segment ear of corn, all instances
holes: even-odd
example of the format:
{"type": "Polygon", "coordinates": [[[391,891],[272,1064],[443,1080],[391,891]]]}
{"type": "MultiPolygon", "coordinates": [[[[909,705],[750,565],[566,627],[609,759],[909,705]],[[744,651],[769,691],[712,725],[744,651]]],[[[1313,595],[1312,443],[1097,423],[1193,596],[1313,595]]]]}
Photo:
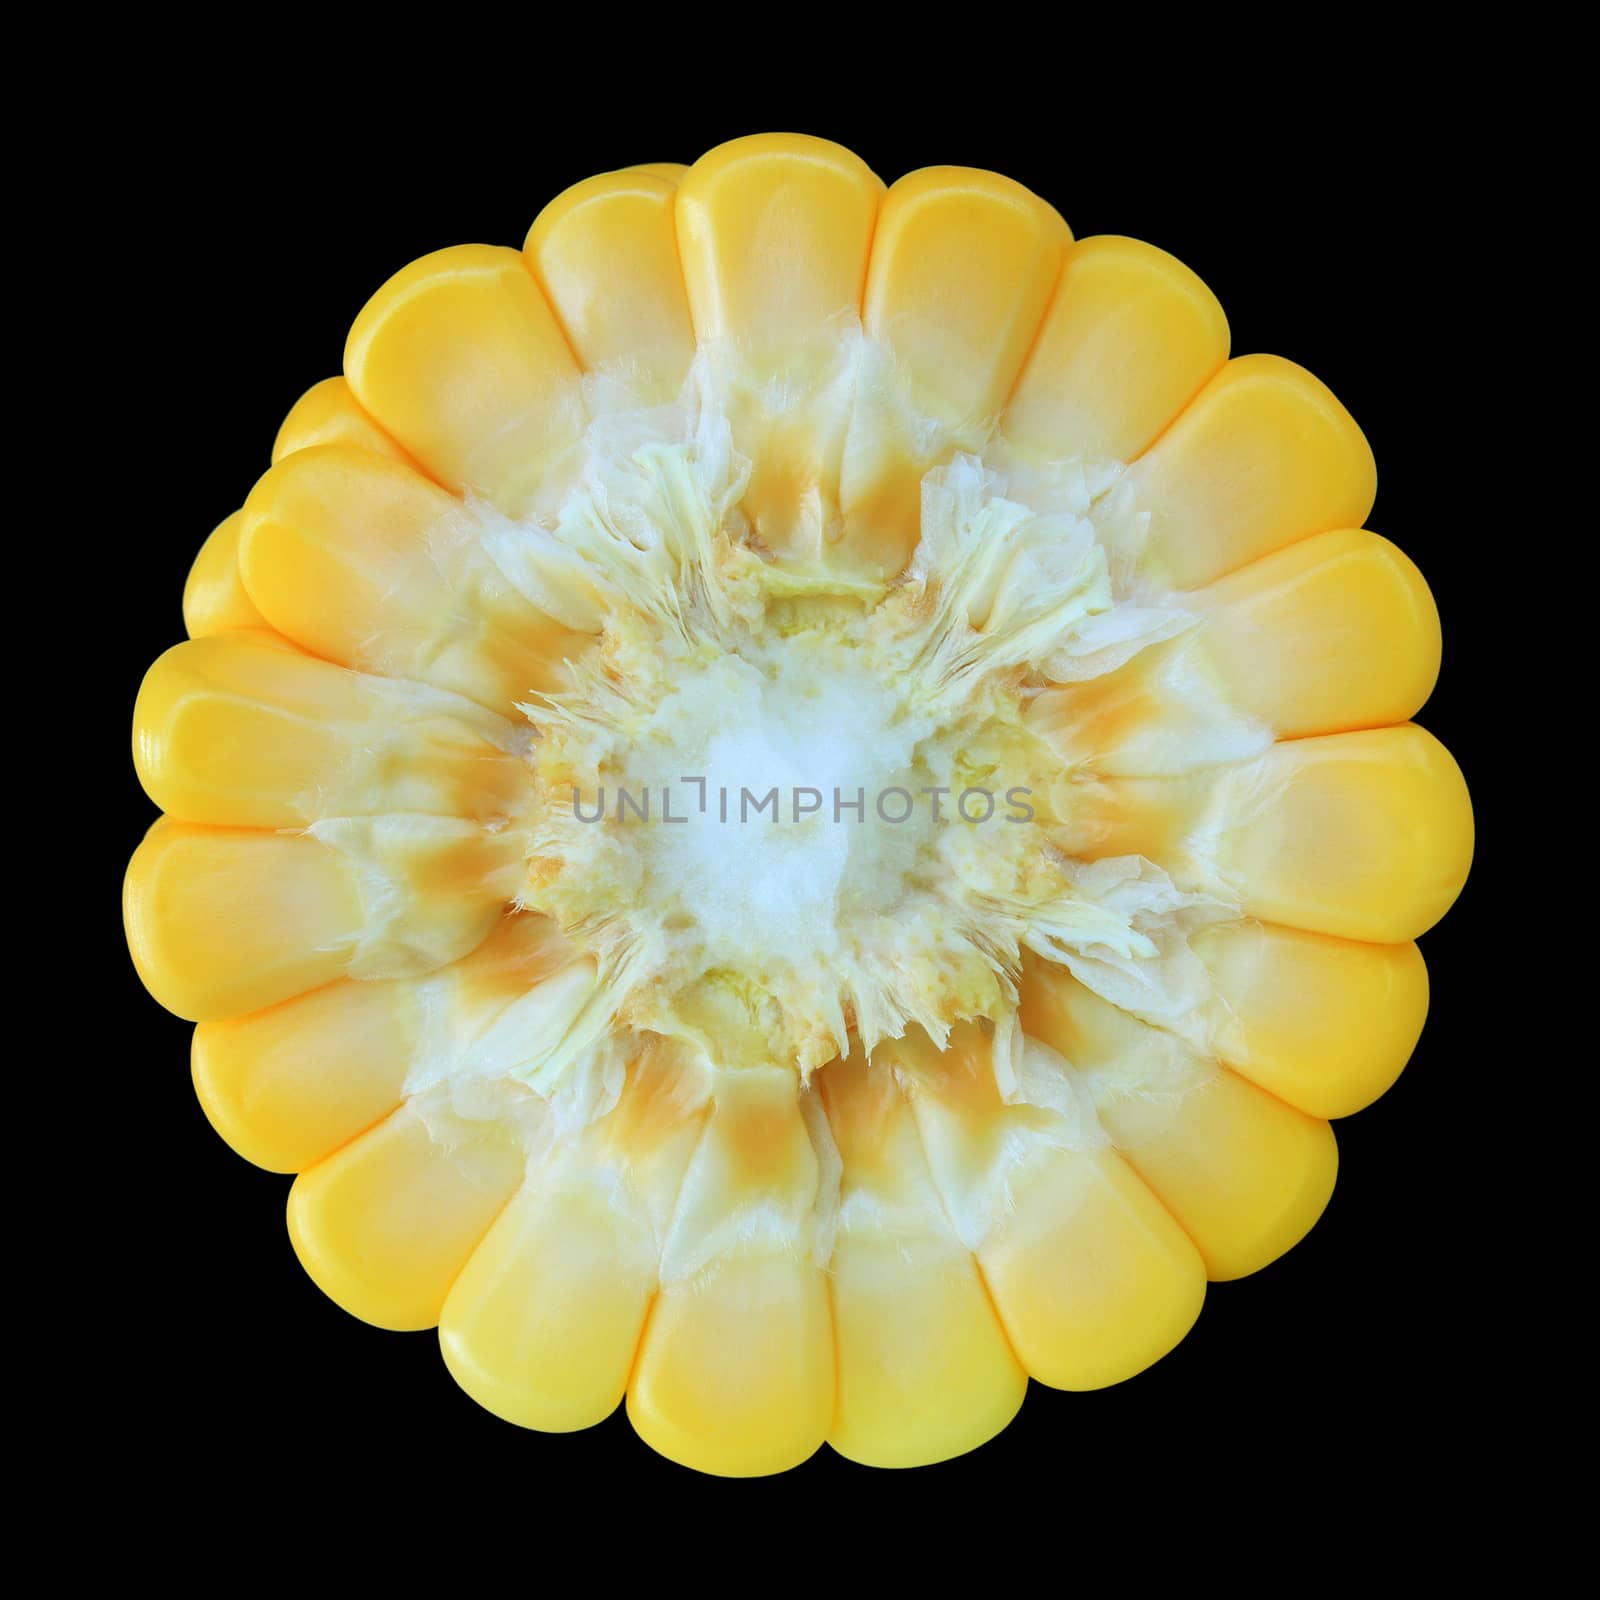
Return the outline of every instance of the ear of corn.
{"type": "Polygon", "coordinates": [[[827,1443],[858,1462],[903,1467],[959,1455],[1005,1427],[1029,1380],[1083,1390],[1127,1379],[1183,1338],[1211,1281],[1253,1273],[1304,1236],[1329,1198],[1338,1158],[1329,1123],[1380,1096],[1405,1064],[1428,1006],[1419,937],[1458,894],[1472,854],[1472,815],[1456,764],[1412,719],[1439,673],[1440,623],[1422,576],[1398,546],[1363,527],[1376,490],[1371,452],[1351,417],[1309,373],[1271,356],[1230,358],[1224,314],[1189,269],[1138,240],[1074,237],[1050,206],[998,175],[934,167],[886,187],[852,154],[815,138],[764,136],[579,183],[537,217],[521,250],[465,246],[423,257],[381,287],[354,323],[341,376],[313,386],[282,424],[268,472],[202,546],[183,597],[188,636],[150,668],[135,708],[135,765],[163,816],[129,865],[124,908],[135,965],[159,1002],[195,1022],[193,1079],[210,1120],[247,1160],[293,1174],[289,1232],[309,1275],[351,1313],[385,1328],[438,1328],[446,1364],[470,1396],[526,1428],[586,1428],[621,1405],[654,1449],[708,1473],[774,1473],[827,1443]],[[1014,790],[1028,797],[1026,820],[872,816],[872,797],[1014,790]],[[688,819],[581,813],[573,801],[631,784],[656,794],[694,780],[708,805],[688,819]],[[768,789],[819,791],[815,813],[726,825],[716,796],[768,789]],[[862,786],[859,821],[824,804],[862,786]]]}

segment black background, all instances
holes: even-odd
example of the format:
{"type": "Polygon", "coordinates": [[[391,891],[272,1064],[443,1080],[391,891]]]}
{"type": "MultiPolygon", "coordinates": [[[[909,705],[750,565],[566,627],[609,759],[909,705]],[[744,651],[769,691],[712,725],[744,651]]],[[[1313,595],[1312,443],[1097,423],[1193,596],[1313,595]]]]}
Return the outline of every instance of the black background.
{"type": "MultiPolygon", "coordinates": [[[[143,667],[181,634],[180,590],[197,546],[263,471],[277,423],[306,386],[337,371],[348,322],[385,277],[424,251],[469,240],[517,246],[543,202],[590,173],[645,160],[688,160],[722,139],[770,127],[797,128],[848,143],[886,179],[938,161],[995,168],[1054,202],[1077,234],[1131,233],[1173,252],[1206,278],[1230,315],[1234,352],[1272,351],[1307,365],[1343,399],[1374,445],[1381,484],[1371,523],[1421,563],[1445,618],[1441,687],[1419,719],[1452,747],[1475,789],[1483,828],[1494,731],[1479,714],[1503,665],[1477,625],[1500,605],[1490,586],[1480,440],[1461,424],[1461,402],[1481,380],[1484,273],[1465,245],[1484,220],[1475,159],[1411,109],[1330,108],[1258,92],[1231,118],[1198,103],[1165,118],[1130,87],[1114,114],[1076,98],[947,115],[852,94],[828,101],[693,96],[694,106],[482,127],[469,113],[340,119],[337,97],[306,109],[287,91],[260,105],[222,93],[180,128],[145,124],[129,134],[116,249],[104,252],[99,289],[115,296],[127,349],[104,400],[131,421],[132,460],[100,568],[108,584],[91,672],[115,725],[95,780],[116,802],[99,812],[111,884],[153,815],[120,743],[143,667]]],[[[594,1487],[652,1496],[789,1493],[838,1485],[870,1498],[949,1492],[1002,1504],[1024,1480],[1170,1505],[1208,1487],[1233,1501],[1218,1537],[1242,1536],[1260,1496],[1305,1483],[1308,1514],[1323,1531],[1371,1511],[1379,1480],[1433,1470],[1471,1443],[1492,1290],[1475,1284],[1502,1203],[1483,1183],[1496,1061],[1483,1035],[1485,892],[1477,880],[1423,946],[1433,979],[1433,1014],[1409,1071],[1378,1105],[1339,1125],[1342,1173],[1327,1215],[1304,1243],[1252,1280],[1213,1287],[1199,1325],[1173,1354],[1127,1385],[1083,1396],[1033,1388],[1020,1416],[998,1440],[954,1463],[910,1474],[871,1474],[824,1451],[785,1480],[727,1488],[696,1478],[639,1445],[622,1415],[573,1437],[523,1433],[474,1406],[447,1377],[432,1336],[368,1329],[325,1300],[295,1262],[282,1219],[288,1180],[246,1166],[208,1128],[188,1081],[188,1028],[146,998],[128,963],[110,890],[93,900],[102,949],[94,1004],[118,1044],[97,1101],[114,1154],[98,1236],[108,1250],[93,1290],[119,1374],[104,1404],[119,1434],[152,1439],[221,1479],[289,1471],[312,1502],[350,1477],[425,1486],[437,1476],[516,1485],[533,1497],[594,1487]]],[[[394,1515],[427,1514],[408,1490],[394,1515]]]]}

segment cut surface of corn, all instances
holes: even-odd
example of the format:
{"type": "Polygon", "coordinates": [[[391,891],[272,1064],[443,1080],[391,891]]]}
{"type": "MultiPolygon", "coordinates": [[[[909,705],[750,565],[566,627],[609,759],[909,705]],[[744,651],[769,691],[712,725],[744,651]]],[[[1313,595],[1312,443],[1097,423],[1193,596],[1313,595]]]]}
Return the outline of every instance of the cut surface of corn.
{"type": "Polygon", "coordinates": [[[294,1179],[288,1229],[309,1276],[342,1307],[385,1329],[436,1328],[447,1368],[478,1403],[522,1427],[564,1433],[625,1409],[642,1440],[674,1462],[721,1476],[783,1472],[824,1447],[878,1468],[927,1465],[976,1448],[1007,1425],[1033,1381],[1075,1391],[1123,1382],[1173,1348],[1200,1314],[1207,1283],[1256,1271],[1299,1241],[1329,1201],[1338,1159],[1330,1123],[1387,1090],[1418,1039],[1429,998],[1418,938],[1459,893],[1473,852],[1470,801],[1450,754],[1414,722],[1440,670],[1439,615],[1404,547],[1363,527],[1376,490],[1370,449],[1350,415],[1310,373],[1270,356],[1229,357],[1227,324],[1213,295],[1181,262],[1131,238],[1076,239],[1052,207],[1003,176],[942,166],[884,185],[856,155],[820,139],[767,134],[722,145],[689,168],[649,163],[584,181],[539,211],[522,246],[441,249],[380,286],[351,329],[342,375],[311,386],[279,430],[269,469],[201,546],[182,599],[187,635],[148,670],[135,705],[135,767],[162,812],[127,869],[124,918],[137,971],[160,1004],[197,1023],[191,1071],[207,1117],[242,1156],[294,1179]]]}

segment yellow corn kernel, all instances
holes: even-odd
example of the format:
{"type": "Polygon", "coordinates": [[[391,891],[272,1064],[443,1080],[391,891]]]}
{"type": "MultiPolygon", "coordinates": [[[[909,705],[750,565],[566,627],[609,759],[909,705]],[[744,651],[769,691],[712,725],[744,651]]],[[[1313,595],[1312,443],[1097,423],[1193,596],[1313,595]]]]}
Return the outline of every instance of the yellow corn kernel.
{"type": "Polygon", "coordinates": [[[434,1327],[452,1283],[474,1248],[521,1181],[523,1162],[514,1144],[488,1131],[467,1142],[435,1137],[424,1116],[407,1106],[298,1177],[290,1193],[288,1211],[291,1243],[310,1276],[343,1310],[380,1327],[403,1331],[434,1327]]]}
{"type": "Polygon", "coordinates": [[[1177,778],[1098,780],[1066,785],[1054,804],[1067,816],[1056,841],[1062,849],[1090,860],[1135,853],[1156,862],[1187,890],[1214,894],[1258,919],[1348,939],[1394,944],[1418,937],[1437,922],[1464,887],[1475,837],[1470,803],[1460,770],[1438,741],[1413,723],[1275,743],[1248,759],[1177,778]]]}
{"type": "Polygon", "coordinates": [[[464,245],[425,257],[391,278],[358,315],[345,349],[345,375],[351,390],[367,411],[442,483],[481,495],[510,515],[527,508],[542,472],[577,442],[583,422],[577,368],[559,325],[520,255],[510,250],[464,245]]]}
{"type": "Polygon", "coordinates": [[[1137,464],[1132,477],[1152,516],[1146,560],[1152,572],[1180,587],[1196,587],[1309,534],[1362,525],[1377,492],[1372,452],[1354,421],[1324,385],[1295,364],[1272,356],[1235,357],[1217,374],[1137,464]]]}
{"type": "Polygon", "coordinates": [[[192,1073],[201,1105],[218,1133],[243,1157],[272,1171],[294,1173],[307,1169],[401,1105],[413,1084],[426,1083],[479,1041],[497,1020],[545,990],[540,986],[572,962],[574,954],[548,920],[515,915],[504,919],[474,952],[430,978],[377,981],[341,980],[251,1014],[204,1022],[194,1032],[192,1073]]]}
{"type": "Polygon", "coordinates": [[[865,332],[903,373],[903,386],[860,396],[846,449],[842,499],[846,539],[884,576],[902,569],[918,540],[921,477],[957,449],[977,447],[1000,414],[1058,279],[1070,232],[1055,211],[1020,186],[990,173],[934,167],[899,180],[884,197],[862,304],[865,332]]]}
{"type": "Polygon", "coordinates": [[[838,1370],[838,1400],[829,1442],[841,1454],[868,1465],[903,1466],[941,1460],[970,1450],[1007,1425],[1023,1400],[1027,1375],[1007,1340],[974,1259],[950,1224],[921,1147],[915,1116],[888,1069],[858,1056],[832,1066],[822,1082],[826,1111],[844,1165],[839,1224],[830,1265],[838,1370]]]}
{"type": "Polygon", "coordinates": [[[1280,739],[1403,723],[1423,706],[1434,686],[1440,665],[1441,639],[1437,610],[1419,570],[1396,546],[1370,532],[1340,530],[1309,538],[1217,581],[1194,598],[1203,621],[1202,659],[1216,672],[1230,704],[1268,725],[1280,739]]]}
{"type": "Polygon", "coordinates": [[[1419,1039],[1427,1011],[1429,992],[1426,966],[1416,943],[1388,944],[1360,943],[1254,922],[1237,922],[1205,928],[1192,943],[1210,973],[1218,1005],[1212,1039],[1220,1059],[1264,1089],[1315,1117],[1341,1117],[1364,1108],[1394,1083],[1419,1039]]]}
{"type": "Polygon", "coordinates": [[[1105,777],[1165,777],[1252,753],[1270,736],[1283,739],[1393,725],[1416,713],[1431,691],[1439,669],[1441,644],[1437,610],[1417,568],[1394,545],[1367,531],[1338,530],[1304,539],[1183,598],[1192,622],[1178,638],[1146,649],[1123,667],[1087,681],[1044,691],[1030,707],[1030,721],[1066,762],[1105,777]]]}
{"type": "Polygon", "coordinates": [[[200,1023],[193,1038],[192,1070],[198,1096],[212,1125],[238,1154],[269,1170],[292,1173],[306,1169],[401,1105],[421,1026],[411,985],[402,982],[354,984],[342,979],[254,1013],[200,1023]]]}
{"type": "Polygon", "coordinates": [[[293,651],[269,635],[239,633],[177,645],[155,663],[141,687],[135,711],[135,763],[145,789],[165,812],[194,821],[240,827],[296,827],[324,818],[389,812],[415,812],[489,820],[515,814],[525,801],[529,774],[514,752],[515,728],[470,702],[391,679],[360,674],[293,651]]]}
{"type": "Polygon", "coordinates": [[[351,668],[398,679],[423,681],[507,714],[531,690],[556,686],[561,661],[580,650],[583,638],[542,613],[510,584],[475,537],[479,524],[457,500],[404,464],[338,445],[301,451],[282,460],[258,482],[245,504],[240,561],[246,587],[271,624],[313,652],[351,668]]]}
{"type": "Polygon", "coordinates": [[[648,1053],[633,1065],[619,1105],[588,1129],[573,1156],[534,1175],[473,1255],[451,1292],[439,1323],[444,1356],[457,1381],[486,1408],[521,1426],[564,1432],[601,1422],[622,1400],[659,1279],[659,1243],[702,1128],[701,1117],[673,1115],[673,1078],[648,1053]],[[630,1181],[619,1187],[613,1174],[616,1161],[626,1161],[630,1181]]]}
{"type": "Polygon", "coordinates": [[[1006,406],[1002,424],[1006,439],[1031,459],[1050,460],[1065,452],[1090,461],[1127,462],[1137,458],[1227,360],[1229,329],[1217,299],[1191,271],[1165,253],[1135,239],[1101,236],[1082,240],[1067,249],[1062,275],[1025,367],[1006,406]]]}
{"type": "Polygon", "coordinates": [[[1223,830],[1210,871],[1216,881],[1234,887],[1240,905],[1263,919],[1348,938],[1392,943],[1414,938],[1433,926],[1459,894],[1470,864],[1473,835],[1470,806],[1460,771],[1439,742],[1412,724],[1275,745],[1249,778],[1264,803],[1249,822],[1223,830]]]}
{"type": "Polygon", "coordinates": [[[1078,1121],[1058,1119],[1037,1105],[1006,1100],[996,1073],[991,1044],[972,1025],[961,1025],[946,1051],[935,1051],[924,1035],[883,1047],[888,1059],[910,1080],[920,1134],[947,1209],[973,1248],[1013,1348],[1032,1377],[1057,1388],[1092,1389],[1115,1383],[1141,1370],[1176,1345],[1198,1314],[1206,1280],[1200,1258],[1173,1219],[1093,1132],[1078,1121]]]}
{"type": "Polygon", "coordinates": [[[662,1287],[652,1310],[628,1391],[628,1410],[635,1427],[656,1450],[683,1464],[726,1477],[760,1475],[796,1465],[821,1446],[832,1420],[836,1396],[834,1338],[827,1281],[815,1255],[815,1239],[809,1216],[819,1184],[820,1169],[787,1070],[749,1066],[720,1073],[705,1133],[689,1164],[665,1249],[662,1287]]]}
{"type": "Polygon", "coordinates": [[[677,247],[675,221],[677,180],[640,168],[590,179],[565,192],[542,211],[527,236],[524,253],[585,370],[614,378],[636,393],[644,404],[665,404],[677,396],[696,350],[677,247]]]}
{"type": "Polygon", "coordinates": [[[735,140],[704,155],[682,178],[676,195],[679,247],[696,336],[702,342],[733,338],[766,359],[811,340],[842,313],[859,312],[869,250],[883,186],[857,157],[827,141],[799,136],[773,135],[735,140]]]}
{"type": "Polygon", "coordinates": [[[202,826],[166,818],[153,827],[131,861],[124,888],[124,914],[135,959],[145,984],[166,1008],[197,1022],[236,1015],[277,1003],[341,976],[388,977],[430,972],[473,951],[499,921],[516,880],[522,846],[518,836],[458,820],[398,814],[372,818],[332,818],[301,834],[202,826]]]}
{"type": "Polygon", "coordinates": [[[323,445],[343,445],[405,460],[405,452],[362,408],[343,377],[333,377],[314,385],[291,408],[274,441],[271,459],[274,463],[298,451],[323,445]]]}
{"type": "Polygon", "coordinates": [[[880,339],[907,368],[913,401],[956,431],[999,415],[1027,353],[1059,276],[1070,232],[1055,211],[1021,186],[988,173],[958,168],[929,168],[898,181],[884,198],[865,287],[863,321],[868,335],[880,339]]]}
{"type": "Polygon", "coordinates": [[[130,863],[124,890],[124,914],[133,955],[143,982],[164,1006],[191,1021],[224,1018],[260,1009],[333,980],[346,970],[363,920],[357,875],[351,863],[311,837],[203,827],[163,818],[149,832],[130,863]]]}
{"type": "Polygon", "coordinates": [[[241,629],[266,629],[267,623],[250,598],[238,569],[238,546],[243,524],[242,513],[236,512],[219,524],[202,546],[188,576],[183,595],[183,613],[186,631],[191,638],[199,638],[241,629]]]}
{"type": "Polygon", "coordinates": [[[1199,1249],[1211,1279],[1232,1279],[1260,1269],[1299,1241],[1317,1220],[1331,1195],[1337,1168],[1337,1148],[1329,1124],[1294,1109],[1236,1074],[1193,1055],[1173,1038],[1111,1005],[1065,974],[1035,967],[1022,1001],[1026,1027],[1056,1047],[1089,1077],[1102,1121],[1130,1164],[1167,1206],[1199,1249]],[[1143,1057],[1146,1091],[1129,1088],[1143,1057]]]}
{"type": "Polygon", "coordinates": [[[733,442],[753,464],[743,504],[756,538],[767,548],[801,566],[816,564],[839,532],[839,485],[852,363],[847,337],[860,312],[869,252],[884,186],[856,156],[820,139],[775,135],[734,141],[703,156],[681,180],[676,205],[678,245],[696,339],[721,372],[733,442]]]}
{"type": "Polygon", "coordinates": [[[715,1475],[745,1477],[783,1471],[810,1457],[824,1440],[834,1407],[833,1333],[825,1278],[817,1267],[788,1255],[731,1260],[702,1282],[665,1288],[656,1301],[627,1399],[628,1414],[642,1438],[667,1458],[715,1475]]]}
{"type": "Polygon", "coordinates": [[[1018,1210],[1003,1223],[981,1254],[985,1274],[1017,1353],[1035,1379],[1058,1389],[1088,1390],[1123,1381],[1166,1354],[1184,1337],[1200,1313],[1206,1285],[1206,1267],[1181,1226],[1122,1157],[1107,1151],[1094,1154],[1055,1152],[1019,1185],[1018,1210]]]}

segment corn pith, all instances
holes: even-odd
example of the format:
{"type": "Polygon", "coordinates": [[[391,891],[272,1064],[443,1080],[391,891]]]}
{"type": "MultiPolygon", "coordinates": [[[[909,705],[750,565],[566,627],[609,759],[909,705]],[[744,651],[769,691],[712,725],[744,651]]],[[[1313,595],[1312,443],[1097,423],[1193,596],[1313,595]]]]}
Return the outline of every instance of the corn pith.
{"type": "Polygon", "coordinates": [[[1115,1384],[1169,1351],[1198,1316],[1207,1282],[1254,1272],[1304,1236],[1332,1192],[1337,1118],[1390,1086],[1421,1032],[1428,980],[1416,943],[1459,893],[1472,853],[1471,807],[1450,755],[1412,722],[1439,672],[1439,618],[1416,566],[1364,523],[1376,490],[1371,452],[1337,399],[1291,362],[1229,353],[1223,312],[1191,271],[1134,239],[1074,239],[1050,206],[998,175],[937,167],[885,187],[854,155],[810,137],[764,136],[579,183],[537,217],[522,252],[472,245],[425,256],[389,280],[355,320],[340,376],[312,387],[282,424],[267,474],[203,545],[182,598],[188,638],[149,669],[135,709],[134,759],[161,818],[129,865],[124,906],[134,962],[157,1000],[195,1023],[193,1078],[212,1124],[249,1161],[293,1174],[289,1232],[309,1275],[342,1307],[384,1328],[437,1328],[448,1369],[481,1405],[527,1428],[586,1428],[622,1404],[650,1446],[702,1471],[749,1476],[794,1466],[823,1444],[870,1465],[919,1465],[967,1451],[1006,1426],[1031,1378],[1067,1390],[1115,1384]],[[723,819],[717,805],[773,788],[782,815],[723,819]],[[1000,811],[974,820],[956,798],[998,791],[1000,811]],[[874,805],[893,791],[914,800],[904,823],[874,805]]]}

